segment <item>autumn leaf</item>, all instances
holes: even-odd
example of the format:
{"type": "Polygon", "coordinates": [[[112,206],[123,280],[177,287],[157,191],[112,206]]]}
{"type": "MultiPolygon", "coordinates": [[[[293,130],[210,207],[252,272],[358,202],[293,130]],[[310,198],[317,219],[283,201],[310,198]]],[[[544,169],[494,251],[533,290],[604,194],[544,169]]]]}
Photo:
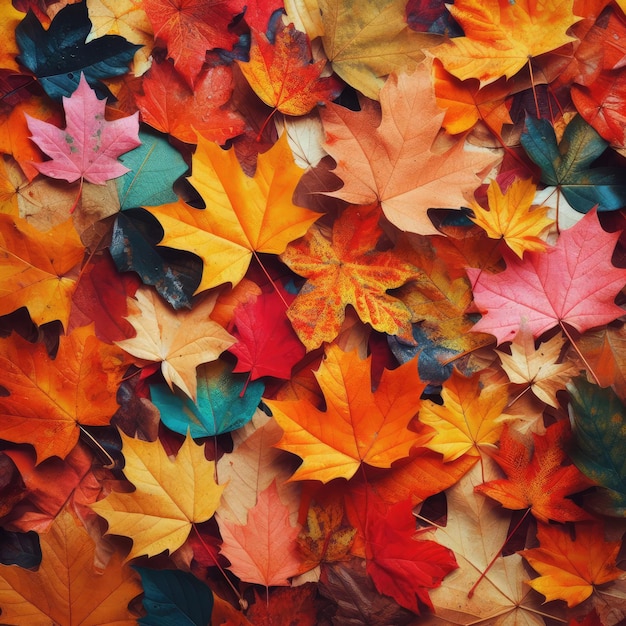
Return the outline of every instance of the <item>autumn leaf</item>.
{"type": "Polygon", "coordinates": [[[347,305],[352,305],[361,320],[379,331],[405,336],[410,341],[410,311],[402,302],[386,292],[407,283],[414,274],[413,268],[392,251],[376,251],[375,246],[382,233],[378,223],[378,213],[370,208],[350,207],[336,220],[330,240],[321,227],[313,227],[302,239],[289,245],[280,259],[296,273],[308,279],[287,312],[295,331],[307,350],[311,350],[336,337],[343,322],[347,305]]]}
{"type": "MultiPolygon", "coordinates": [[[[342,0],[319,0],[318,4],[321,11],[322,44],[336,74],[369,98],[376,99],[383,84],[383,78],[394,72],[411,71],[424,56],[424,50],[439,42],[439,37],[432,35],[413,32],[408,26],[405,19],[405,3],[401,0],[365,0],[356,4],[342,0]]],[[[315,34],[309,33],[311,39],[315,34]]]]}
{"type": "Polygon", "coordinates": [[[243,581],[270,586],[282,586],[290,584],[288,579],[299,573],[301,569],[301,563],[297,550],[297,540],[299,528],[291,525],[289,521],[289,510],[280,500],[275,482],[272,482],[268,488],[259,492],[257,502],[248,512],[246,524],[242,526],[222,519],[218,516],[218,521],[223,541],[221,552],[231,562],[229,569],[243,581]]]}
{"type": "Polygon", "coordinates": [[[243,277],[254,254],[259,252],[281,254],[289,242],[303,235],[320,214],[295,206],[291,200],[295,188],[303,172],[294,164],[285,134],[269,151],[259,157],[256,172],[253,178],[246,176],[239,165],[233,149],[225,151],[215,144],[198,137],[198,146],[192,161],[192,175],[188,180],[207,202],[207,210],[196,209],[182,202],[148,209],[158,219],[165,232],[162,245],[193,252],[202,258],[205,267],[197,293],[229,281],[235,286],[243,277]]]}
{"type": "Polygon", "coordinates": [[[536,349],[532,334],[523,327],[510,345],[511,354],[497,351],[504,370],[512,383],[527,385],[526,389],[530,389],[535,396],[550,406],[557,407],[557,401],[556,394],[559,389],[564,389],[566,384],[577,371],[575,365],[570,361],[558,362],[566,339],[561,335],[556,335],[549,340],[543,343],[536,349]]]}
{"type": "Polygon", "coordinates": [[[276,445],[301,457],[303,462],[293,475],[294,480],[314,479],[326,482],[338,477],[351,478],[363,463],[379,468],[389,468],[394,461],[406,457],[412,446],[418,443],[419,435],[407,428],[419,408],[421,392],[425,385],[419,380],[414,362],[409,362],[395,370],[385,371],[375,392],[371,392],[370,358],[362,362],[355,353],[345,353],[335,346],[328,346],[326,357],[315,374],[326,400],[327,410],[321,411],[307,401],[266,401],[275,419],[284,431],[283,437],[276,445]]]}
{"type": "Polygon", "coordinates": [[[0,604],[3,622],[8,620],[16,624],[45,624],[56,623],[71,626],[97,626],[104,623],[130,626],[137,623],[136,618],[128,609],[128,603],[142,591],[137,574],[129,567],[123,565],[120,555],[115,553],[104,571],[97,571],[94,566],[95,545],[89,535],[66,509],[60,514],[48,533],[40,536],[42,560],[37,572],[16,567],[0,566],[0,604]]]}
{"type": "Polygon", "coordinates": [[[129,170],[116,160],[118,156],[140,145],[138,134],[138,114],[109,122],[104,119],[105,102],[98,99],[83,75],[76,90],[70,98],[62,97],[66,120],[66,128],[62,130],[53,125],[26,115],[29,130],[32,134],[32,139],[52,160],[34,164],[37,169],[45,175],[66,180],[71,183],[79,179],[84,179],[95,184],[103,184],[108,180],[122,175],[129,170]]]}
{"type": "Polygon", "coordinates": [[[618,541],[607,542],[604,538],[604,524],[597,522],[580,522],[575,525],[575,538],[572,538],[568,528],[560,526],[543,524],[538,525],[539,547],[521,551],[520,553],[540,575],[527,582],[531,587],[544,595],[547,601],[558,599],[566,601],[569,608],[576,606],[592,595],[596,586],[603,585],[623,576],[623,570],[616,568],[616,559],[622,542],[618,541]]]}
{"type": "Polygon", "coordinates": [[[479,373],[467,378],[454,369],[451,377],[444,383],[441,394],[443,406],[431,401],[425,402],[420,409],[419,418],[420,422],[429,426],[434,430],[433,437],[423,445],[427,448],[442,454],[444,461],[453,461],[464,455],[479,456],[481,449],[492,446],[497,442],[504,423],[499,419],[505,407],[507,399],[498,387],[482,388],[479,373]]]}
{"type": "Polygon", "coordinates": [[[167,454],[160,441],[147,442],[131,438],[120,432],[123,445],[122,450],[125,460],[124,475],[135,486],[135,491],[130,493],[112,492],[104,499],[91,505],[92,509],[107,520],[110,533],[131,537],[133,545],[127,559],[142,555],[153,556],[164,551],[174,552],[185,542],[194,524],[203,522],[212,517],[219,504],[223,487],[216,484],[214,476],[214,462],[205,460],[204,447],[196,445],[188,435],[173,461],[167,454]]]}
{"type": "Polygon", "coordinates": [[[515,179],[504,193],[495,180],[490,183],[487,192],[489,210],[486,210],[475,201],[470,204],[474,214],[472,221],[484,229],[491,239],[502,239],[507,245],[519,258],[523,258],[525,251],[543,252],[547,246],[546,242],[540,237],[555,221],[547,217],[549,208],[544,206],[531,209],[535,197],[536,187],[531,180],[515,179]]]}
{"type": "Polygon", "coordinates": [[[24,17],[23,12],[18,11],[11,3],[1,7],[0,13],[2,28],[2,37],[0,37],[0,67],[10,69],[17,72],[19,68],[15,58],[19,52],[14,35],[15,30],[19,23],[24,17]]]}
{"type": "Polygon", "coordinates": [[[52,456],[66,457],[78,441],[82,425],[106,426],[117,409],[116,390],[128,365],[124,353],[114,346],[103,343],[94,336],[92,326],[85,326],[60,339],[58,351],[54,360],[48,356],[44,344],[28,342],[15,334],[0,340],[0,361],[3,374],[2,385],[9,391],[9,395],[0,397],[0,414],[2,418],[1,438],[18,443],[31,443],[36,449],[38,462],[52,456]],[[33,438],[33,430],[38,433],[33,438]]]}
{"type": "Polygon", "coordinates": [[[539,2],[525,0],[511,4],[490,0],[483,2],[472,0],[461,0],[447,8],[463,29],[465,36],[453,38],[433,49],[432,54],[441,60],[446,70],[461,80],[475,78],[480,80],[481,87],[493,82],[504,75],[508,80],[519,72],[532,58],[551,51],[574,40],[566,31],[580,19],[573,14],[573,0],[543,0],[539,2]]]}
{"type": "Polygon", "coordinates": [[[175,385],[194,401],[197,395],[196,366],[214,360],[235,341],[224,328],[209,318],[217,297],[216,291],[197,302],[191,310],[173,311],[150,287],[142,287],[136,291],[134,299],[128,299],[128,308],[130,313],[127,319],[136,331],[135,337],[115,342],[119,347],[138,359],[160,363],[161,371],[171,390],[175,385]]]}
{"type": "Polygon", "coordinates": [[[590,515],[566,497],[589,488],[593,484],[574,465],[566,464],[567,458],[564,450],[569,434],[569,424],[565,419],[547,428],[543,436],[533,434],[533,445],[529,448],[506,428],[500,437],[499,451],[492,456],[508,477],[490,481],[476,487],[476,491],[495,499],[507,508],[514,510],[530,509],[531,513],[539,520],[547,524],[550,519],[560,522],[588,520],[590,515]]]}
{"type": "Polygon", "coordinates": [[[189,85],[193,87],[204,63],[207,51],[216,48],[231,49],[238,37],[228,29],[229,22],[244,9],[244,2],[239,0],[144,0],[143,7],[152,25],[155,40],[165,42],[169,57],[173,59],[177,69],[182,74],[189,85]]]}
{"type": "Polygon", "coordinates": [[[337,97],[341,89],[339,81],[332,77],[321,78],[321,74],[326,64],[324,59],[311,63],[310,43],[306,34],[297,31],[292,25],[285,26],[280,23],[271,43],[265,33],[252,30],[251,37],[250,58],[248,62],[239,62],[239,67],[248,82],[262,101],[269,106],[282,113],[295,116],[304,115],[320,103],[324,103],[337,97]]]}
{"type": "Polygon", "coordinates": [[[0,215],[0,311],[0,315],[5,315],[25,305],[33,321],[38,325],[58,319],[66,329],[72,304],[71,298],[76,285],[76,268],[83,258],[85,249],[70,219],[44,233],[23,220],[9,215],[0,215]]]}
{"type": "Polygon", "coordinates": [[[529,251],[522,260],[505,252],[506,270],[498,274],[490,274],[477,269],[467,269],[472,285],[476,304],[484,316],[472,329],[493,334],[500,343],[513,339],[523,323],[535,337],[558,325],[566,323],[581,332],[610,322],[624,314],[624,310],[614,303],[614,299],[626,281],[626,270],[612,266],[611,254],[620,233],[607,233],[600,226],[596,212],[591,211],[573,227],[562,232],[555,246],[542,253],[529,251]]]}
{"type": "Polygon", "coordinates": [[[359,206],[378,201],[388,219],[401,230],[427,235],[439,233],[428,217],[428,209],[434,207],[457,208],[466,203],[466,196],[477,188],[483,175],[497,162],[492,155],[466,151],[462,140],[454,140],[449,148],[438,147],[436,142],[445,113],[438,107],[432,83],[429,63],[422,63],[413,74],[390,75],[380,93],[382,118],[372,103],[364,102],[361,111],[351,111],[338,105],[329,104],[321,113],[326,139],[324,147],[337,163],[334,173],[341,178],[344,184],[339,190],[323,192],[359,206]]]}

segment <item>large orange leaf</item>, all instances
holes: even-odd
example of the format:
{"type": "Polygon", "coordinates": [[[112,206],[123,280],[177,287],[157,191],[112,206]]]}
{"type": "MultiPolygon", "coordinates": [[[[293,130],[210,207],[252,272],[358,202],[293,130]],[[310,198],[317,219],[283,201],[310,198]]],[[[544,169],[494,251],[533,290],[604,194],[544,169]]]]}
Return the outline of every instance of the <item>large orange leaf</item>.
{"type": "Polygon", "coordinates": [[[232,563],[228,568],[243,581],[270,586],[282,586],[290,584],[288,579],[299,573],[301,569],[301,560],[297,547],[298,527],[292,526],[289,520],[289,509],[281,501],[274,481],[267,488],[258,494],[257,504],[248,511],[247,521],[243,526],[217,517],[223,541],[221,552],[232,563]]]}
{"type": "Polygon", "coordinates": [[[285,133],[273,147],[258,158],[257,168],[253,178],[248,177],[242,170],[233,149],[224,151],[218,145],[200,138],[192,162],[193,173],[189,180],[206,202],[207,210],[199,210],[181,202],[148,208],[159,221],[165,232],[162,244],[174,248],[191,251],[201,257],[204,263],[203,275],[197,291],[202,291],[226,282],[237,284],[243,277],[255,252],[281,254],[289,242],[303,235],[309,227],[321,215],[294,205],[291,198],[303,172],[294,162],[285,133]]]}
{"type": "Polygon", "coordinates": [[[299,338],[309,351],[325,342],[335,339],[345,318],[345,307],[351,304],[362,321],[379,331],[402,336],[411,341],[411,311],[397,298],[387,293],[389,289],[397,288],[406,283],[415,275],[414,269],[392,250],[378,251],[374,248],[382,233],[378,225],[378,211],[350,206],[335,222],[331,240],[326,236],[323,227],[313,227],[302,239],[289,245],[281,258],[294,272],[309,279],[289,308],[287,314],[299,338]]]}
{"type": "Polygon", "coordinates": [[[421,234],[438,234],[426,211],[432,207],[458,208],[467,203],[466,198],[479,186],[482,176],[497,162],[493,155],[465,151],[463,139],[454,140],[450,148],[439,147],[436,142],[444,117],[444,111],[437,106],[429,65],[423,62],[413,74],[390,75],[380,93],[382,120],[373,104],[363,101],[361,111],[351,111],[338,105],[330,104],[321,112],[326,138],[325,149],[338,162],[335,172],[345,183],[340,190],[323,192],[361,206],[378,200],[387,218],[400,229],[421,234]]]}
{"type": "Polygon", "coordinates": [[[219,503],[223,487],[216,484],[214,476],[215,462],[206,460],[203,446],[198,446],[188,434],[174,461],[167,454],[160,441],[147,442],[131,438],[121,433],[123,446],[122,451],[125,461],[124,474],[137,490],[130,493],[111,492],[106,498],[94,504],[90,507],[107,520],[109,527],[108,532],[130,537],[134,543],[127,559],[142,555],[153,556],[165,550],[173,553],[186,541],[194,523],[202,523],[212,517],[219,503]]]}
{"type": "Polygon", "coordinates": [[[69,318],[72,294],[77,280],[71,273],[83,258],[84,248],[70,218],[60,225],[46,232],[39,231],[24,220],[4,214],[0,216],[0,315],[8,314],[23,306],[27,307],[33,321],[38,325],[58,319],[66,328],[69,318]]]}
{"type": "Polygon", "coordinates": [[[564,450],[569,432],[569,421],[563,420],[547,428],[543,436],[533,434],[533,448],[529,448],[507,430],[502,433],[499,451],[494,458],[506,474],[508,478],[489,481],[477,487],[476,490],[500,502],[504,507],[515,510],[529,509],[536,518],[546,523],[550,520],[562,522],[584,520],[591,516],[566,497],[594,485],[573,464],[566,465],[567,457],[564,450]]]}
{"type": "Polygon", "coordinates": [[[576,39],[567,34],[567,29],[580,19],[573,14],[573,0],[522,0],[511,3],[498,0],[460,0],[449,6],[449,11],[463,29],[465,36],[454,38],[432,49],[432,53],[441,60],[446,70],[462,80],[473,78],[479,79],[482,87],[504,76],[510,78],[529,62],[530,58],[549,52],[576,39]]]}
{"type": "Polygon", "coordinates": [[[575,524],[575,538],[572,538],[569,528],[555,525],[539,524],[538,531],[539,547],[521,551],[520,553],[540,575],[528,582],[531,587],[544,595],[547,601],[558,599],[566,601],[569,607],[576,606],[592,595],[596,586],[603,585],[622,577],[624,572],[615,565],[621,541],[605,541],[603,524],[595,521],[575,524]]]}
{"type": "Polygon", "coordinates": [[[0,438],[18,443],[31,443],[35,448],[39,462],[51,456],[66,457],[78,441],[81,425],[106,426],[117,409],[116,392],[128,363],[126,355],[118,348],[100,341],[93,335],[93,325],[74,330],[71,335],[61,337],[58,351],[54,360],[50,359],[43,344],[31,344],[14,333],[9,338],[0,340],[0,368],[3,372],[2,385],[8,389],[9,395],[0,398],[0,438]]]}
{"type": "Polygon", "coordinates": [[[142,591],[138,575],[129,567],[123,565],[119,555],[114,553],[105,570],[100,572],[94,567],[95,545],[85,529],[81,527],[69,512],[65,511],[60,514],[48,533],[40,535],[42,558],[39,570],[32,571],[14,566],[0,566],[0,604],[3,622],[15,624],[63,624],[67,626],[97,626],[103,624],[114,624],[118,626],[131,626],[138,622],[128,609],[128,603],[142,591]]]}
{"type": "Polygon", "coordinates": [[[407,427],[419,409],[421,393],[425,385],[419,379],[415,361],[410,361],[395,370],[385,371],[375,392],[371,392],[370,359],[360,360],[355,352],[345,353],[332,344],[327,350],[327,355],[315,375],[326,400],[326,411],[321,411],[307,401],[266,401],[284,434],[276,445],[301,457],[304,461],[292,477],[297,480],[312,479],[327,482],[337,477],[351,478],[363,463],[380,468],[389,468],[394,461],[407,457],[411,448],[424,438],[407,427]]]}

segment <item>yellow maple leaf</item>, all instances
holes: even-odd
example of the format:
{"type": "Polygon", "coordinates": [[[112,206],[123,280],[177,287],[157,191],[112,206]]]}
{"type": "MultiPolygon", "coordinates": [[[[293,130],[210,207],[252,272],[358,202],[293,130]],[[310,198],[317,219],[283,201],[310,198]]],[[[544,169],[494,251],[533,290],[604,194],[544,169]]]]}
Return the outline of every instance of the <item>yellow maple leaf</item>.
{"type": "Polygon", "coordinates": [[[443,406],[428,400],[423,404],[418,418],[421,422],[436,429],[434,435],[424,446],[443,455],[444,461],[452,461],[464,455],[480,456],[480,447],[491,446],[497,442],[503,427],[503,422],[499,418],[508,400],[498,385],[481,389],[479,373],[467,378],[455,369],[451,377],[444,383],[442,392],[443,406]]]}
{"type": "Polygon", "coordinates": [[[235,339],[221,325],[209,318],[219,294],[215,292],[195,303],[193,309],[175,311],[161,299],[153,289],[144,286],[137,290],[135,297],[128,299],[129,316],[126,318],[136,330],[136,336],[116,342],[119,347],[138,359],[161,363],[161,371],[171,389],[174,384],[195,401],[197,387],[196,370],[197,366],[217,359],[222,352],[235,343],[235,339]]]}
{"type": "Polygon", "coordinates": [[[577,369],[572,362],[566,361],[562,363],[557,362],[566,339],[560,334],[543,343],[536,350],[532,332],[522,327],[511,344],[511,355],[497,351],[504,370],[512,383],[528,385],[527,389],[531,390],[535,396],[550,406],[557,407],[556,392],[560,389],[564,389],[567,382],[577,373],[577,369]]]}
{"type": "Polygon", "coordinates": [[[493,239],[503,239],[507,245],[518,257],[522,258],[525,251],[544,251],[547,245],[539,236],[554,223],[553,219],[547,217],[548,207],[543,206],[531,210],[535,194],[536,187],[531,180],[515,179],[504,194],[496,180],[490,182],[487,193],[489,210],[485,209],[473,200],[470,205],[474,213],[472,221],[485,230],[488,236],[493,239]]]}
{"type": "Polygon", "coordinates": [[[503,76],[510,78],[529,62],[530,58],[549,52],[576,39],[567,34],[567,30],[580,19],[573,14],[573,0],[517,0],[513,2],[504,2],[500,0],[459,0],[453,4],[447,5],[450,12],[463,29],[465,36],[453,38],[431,50],[432,54],[441,60],[446,70],[461,80],[477,78],[483,87],[503,76]]]}
{"type": "Polygon", "coordinates": [[[193,252],[203,259],[204,269],[197,293],[230,281],[235,286],[243,277],[255,252],[281,254],[289,242],[305,234],[310,225],[319,218],[321,214],[293,205],[292,198],[295,188],[304,172],[294,162],[285,133],[270,150],[259,156],[254,177],[250,178],[243,172],[233,149],[225,150],[199,136],[197,149],[192,160],[193,175],[188,179],[207,203],[207,210],[197,209],[181,202],[147,208],[159,221],[165,232],[162,244],[174,248],[193,252]]]}
{"type": "Polygon", "coordinates": [[[104,499],[91,505],[92,509],[107,520],[110,533],[131,537],[133,545],[127,559],[142,555],[153,556],[164,551],[174,552],[185,542],[194,524],[203,522],[212,517],[219,504],[223,487],[217,484],[214,477],[215,462],[206,460],[203,446],[198,446],[188,434],[174,461],[170,459],[160,441],[147,442],[132,438],[120,433],[123,445],[122,450],[125,460],[124,475],[137,489],[131,493],[112,492],[104,499]]]}

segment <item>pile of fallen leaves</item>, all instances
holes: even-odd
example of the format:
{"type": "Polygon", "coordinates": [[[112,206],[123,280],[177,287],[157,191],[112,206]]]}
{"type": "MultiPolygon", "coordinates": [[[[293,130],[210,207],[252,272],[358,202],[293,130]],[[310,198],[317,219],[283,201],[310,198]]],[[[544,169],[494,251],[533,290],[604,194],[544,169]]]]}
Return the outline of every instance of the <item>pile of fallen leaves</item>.
{"type": "Polygon", "coordinates": [[[455,0],[219,0],[13,0],[0,6],[0,620],[7,624],[377,625],[450,624],[612,626],[626,619],[626,586],[622,546],[626,509],[626,333],[623,322],[626,278],[626,21],[624,0],[455,0]]]}

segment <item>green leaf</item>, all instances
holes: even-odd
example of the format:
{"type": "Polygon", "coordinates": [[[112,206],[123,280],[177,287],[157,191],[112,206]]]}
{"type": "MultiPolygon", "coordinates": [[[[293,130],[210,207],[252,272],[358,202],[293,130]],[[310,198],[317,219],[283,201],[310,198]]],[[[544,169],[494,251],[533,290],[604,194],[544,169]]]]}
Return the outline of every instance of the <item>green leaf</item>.
{"type": "Polygon", "coordinates": [[[133,150],[122,155],[118,160],[131,171],[116,179],[121,210],[176,202],[177,197],[172,188],[175,181],[187,171],[188,167],[180,153],[170,145],[168,141],[161,136],[151,132],[141,131],[138,136],[142,144],[133,150]]]}
{"type": "Polygon", "coordinates": [[[626,408],[611,388],[604,389],[592,384],[579,377],[566,385],[571,397],[571,414],[576,443],[569,453],[571,459],[581,472],[602,487],[598,498],[594,500],[590,499],[589,504],[601,514],[616,516],[626,516],[626,440],[623,435],[626,430],[626,408]]]}
{"type": "Polygon", "coordinates": [[[562,139],[558,146],[553,128],[547,120],[526,117],[526,130],[521,136],[521,143],[529,157],[541,168],[543,183],[559,187],[569,204],[578,212],[586,213],[597,205],[599,211],[614,211],[626,205],[626,170],[615,167],[590,167],[593,162],[602,155],[609,145],[580,115],[576,115],[567,126],[562,139]]]}
{"type": "Polygon", "coordinates": [[[181,392],[172,393],[167,385],[150,385],[151,400],[160,411],[162,422],[173,431],[185,435],[189,432],[194,439],[221,434],[238,429],[251,420],[259,403],[264,390],[264,384],[259,381],[253,381],[246,385],[246,377],[232,374],[230,366],[220,360],[197,367],[197,404],[181,392]]]}
{"type": "Polygon", "coordinates": [[[81,72],[100,99],[113,95],[100,79],[122,75],[128,72],[128,65],[133,58],[135,53],[141,46],[130,43],[120,36],[110,34],[85,43],[92,27],[85,1],[66,6],[57,13],[46,31],[31,10],[17,27],[15,33],[16,41],[22,53],[16,59],[35,75],[46,92],[53,99],[60,100],[62,96],[68,97],[78,88],[81,72]]]}
{"type": "Polygon", "coordinates": [[[154,570],[136,566],[132,566],[141,576],[144,593],[143,605],[147,612],[147,616],[141,618],[137,622],[144,626],[206,626],[210,623],[213,607],[213,595],[212,590],[190,573],[178,570],[154,570]]]}

